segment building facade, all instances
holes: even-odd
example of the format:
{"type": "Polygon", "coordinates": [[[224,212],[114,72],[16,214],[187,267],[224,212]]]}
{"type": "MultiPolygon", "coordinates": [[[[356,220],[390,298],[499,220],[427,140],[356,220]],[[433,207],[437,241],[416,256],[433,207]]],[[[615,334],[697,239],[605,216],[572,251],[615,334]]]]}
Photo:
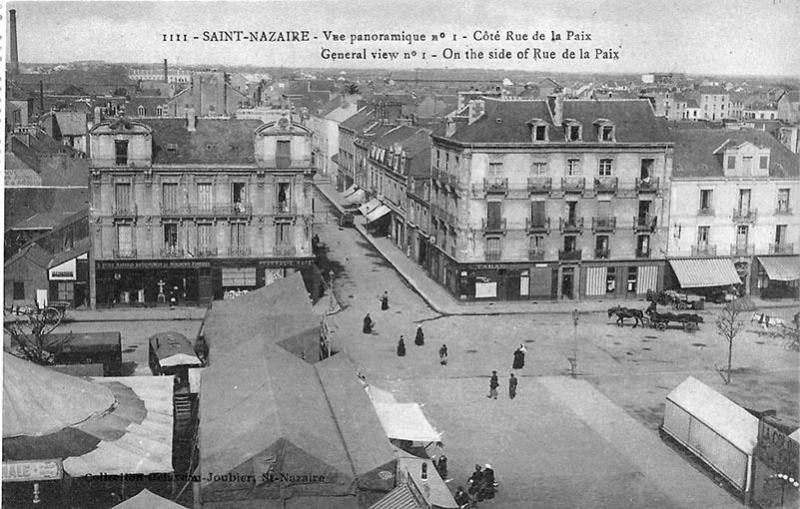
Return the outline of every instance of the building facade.
{"type": "Polygon", "coordinates": [[[544,101],[474,100],[452,117],[445,128],[434,133],[431,160],[432,169],[431,208],[433,244],[429,259],[430,274],[460,299],[561,299],[638,297],[662,286],[667,212],[665,198],[672,166],[672,145],[663,119],[656,118],[649,100],[569,101],[555,94],[544,101]]]}
{"type": "Polygon", "coordinates": [[[226,291],[257,288],[313,262],[310,239],[313,235],[313,170],[310,159],[310,131],[286,118],[273,123],[220,119],[198,119],[191,116],[181,119],[150,119],[147,124],[122,118],[98,124],[91,131],[91,229],[93,261],[90,270],[92,305],[137,304],[143,305],[176,302],[205,302],[224,297],[226,291]]]}
{"type": "MultiPolygon", "coordinates": [[[[733,263],[745,290],[761,296],[781,296],[788,288],[776,289],[787,285],[770,281],[762,257],[790,262],[800,254],[800,217],[797,213],[800,182],[797,157],[767,133],[754,130],[710,130],[693,129],[675,131],[676,155],[671,189],[668,258],[703,258],[728,260],[733,263]]],[[[788,282],[790,297],[795,283],[788,282]]]]}
{"type": "Polygon", "coordinates": [[[730,93],[723,88],[716,86],[701,86],[698,91],[699,95],[699,103],[700,113],[703,120],[719,121],[725,118],[729,118],[729,111],[730,93]]]}

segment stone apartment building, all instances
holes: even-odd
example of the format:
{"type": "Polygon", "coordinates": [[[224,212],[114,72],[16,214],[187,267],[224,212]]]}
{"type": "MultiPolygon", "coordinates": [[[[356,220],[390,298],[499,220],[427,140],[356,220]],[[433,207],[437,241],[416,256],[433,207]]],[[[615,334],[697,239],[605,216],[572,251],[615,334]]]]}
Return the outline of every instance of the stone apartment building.
{"type": "Polygon", "coordinates": [[[730,98],[730,93],[723,88],[718,86],[701,86],[697,91],[699,98],[699,104],[700,112],[703,120],[720,121],[725,118],[730,118],[729,106],[730,98]]]}
{"type": "Polygon", "coordinates": [[[428,258],[430,274],[460,299],[542,299],[620,297],[638,298],[649,290],[661,289],[665,260],[668,183],[672,167],[673,147],[664,119],[656,118],[649,100],[566,100],[557,94],[544,100],[474,100],[450,118],[446,126],[432,134],[431,243],[428,258]]]}
{"type": "Polygon", "coordinates": [[[90,270],[91,306],[113,304],[156,304],[170,301],[173,296],[179,301],[204,303],[224,296],[225,291],[258,288],[312,263],[313,198],[310,131],[286,117],[266,125],[254,120],[198,119],[191,112],[187,118],[151,119],[142,122],[119,118],[95,125],[90,132],[92,158],[90,175],[92,259],[90,270]]]}
{"type": "Polygon", "coordinates": [[[736,130],[714,130],[692,129],[675,131],[675,158],[670,197],[670,221],[667,253],[673,269],[677,259],[691,259],[678,262],[692,269],[685,277],[678,267],[677,280],[670,279],[668,283],[685,287],[723,286],[741,282],[747,291],[764,296],[796,296],[800,247],[800,217],[797,213],[800,190],[800,171],[798,157],[767,133],[750,129],[736,130]],[[738,277],[726,283],[726,275],[734,272],[738,277]],[[794,270],[794,278],[785,279],[794,270]]]}

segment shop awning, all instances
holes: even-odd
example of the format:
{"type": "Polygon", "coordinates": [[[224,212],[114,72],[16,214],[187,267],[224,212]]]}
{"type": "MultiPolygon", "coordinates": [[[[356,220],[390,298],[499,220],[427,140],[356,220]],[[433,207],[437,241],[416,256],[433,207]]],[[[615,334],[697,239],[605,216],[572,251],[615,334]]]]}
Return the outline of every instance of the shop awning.
{"type": "Polygon", "coordinates": [[[366,203],[361,205],[358,209],[361,214],[365,216],[370,212],[382,204],[377,198],[372,198],[366,203]]]}
{"type": "Polygon", "coordinates": [[[357,185],[353,184],[341,193],[342,198],[346,198],[348,197],[359,189],[357,185]]]}
{"type": "Polygon", "coordinates": [[[772,257],[757,257],[766,272],[769,279],[776,281],[792,281],[800,279],[800,256],[776,256],[772,257]]]}
{"type": "Polygon", "coordinates": [[[366,215],[366,222],[370,223],[390,213],[390,209],[384,205],[380,205],[366,215]]]}
{"type": "Polygon", "coordinates": [[[346,198],[345,199],[345,204],[363,203],[366,197],[365,191],[363,189],[359,189],[353,193],[346,198]]]}
{"type": "Polygon", "coordinates": [[[741,280],[731,260],[719,258],[711,258],[707,259],[678,259],[668,260],[677,277],[682,288],[691,288],[725,286],[736,284],[740,284],[741,280]]]}

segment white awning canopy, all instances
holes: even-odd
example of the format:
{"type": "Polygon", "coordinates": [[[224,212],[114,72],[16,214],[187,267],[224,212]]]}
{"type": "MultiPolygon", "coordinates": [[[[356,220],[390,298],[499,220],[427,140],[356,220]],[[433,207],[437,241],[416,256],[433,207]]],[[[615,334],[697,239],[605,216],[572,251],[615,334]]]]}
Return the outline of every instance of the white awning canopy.
{"type": "Polygon", "coordinates": [[[352,194],[359,189],[357,185],[353,184],[341,193],[342,198],[346,198],[350,196],[352,194]]]}
{"type": "Polygon", "coordinates": [[[189,366],[201,366],[202,364],[200,360],[194,355],[190,355],[183,353],[179,353],[165,358],[159,359],[159,364],[163,367],[168,367],[184,365],[189,366]]]}
{"type": "Polygon", "coordinates": [[[800,279],[800,256],[777,256],[773,257],[757,257],[766,272],[769,279],[775,281],[792,281],[800,279]]]}
{"type": "Polygon", "coordinates": [[[371,211],[366,215],[366,222],[370,223],[375,221],[390,213],[391,211],[387,206],[383,205],[379,205],[378,207],[371,211]]]}
{"type": "Polygon", "coordinates": [[[667,399],[690,414],[746,454],[752,454],[756,445],[758,434],[758,419],[743,408],[698,380],[690,376],[667,395],[667,399]]]}
{"type": "Polygon", "coordinates": [[[710,258],[706,259],[678,259],[668,260],[671,266],[680,283],[681,288],[691,288],[706,287],[727,286],[735,284],[740,284],[741,280],[731,260],[720,258],[710,258]]]}
{"type": "Polygon", "coordinates": [[[390,439],[406,440],[416,442],[441,442],[441,436],[427,420],[418,404],[414,403],[398,403],[391,393],[373,386],[364,387],[372,402],[382,426],[390,439]]]}
{"type": "Polygon", "coordinates": [[[369,213],[376,208],[382,204],[377,198],[373,198],[366,203],[361,205],[358,210],[361,214],[365,216],[369,213]]]}
{"type": "Polygon", "coordinates": [[[365,200],[366,196],[364,189],[358,189],[353,193],[348,196],[345,200],[345,204],[350,204],[361,203],[365,200]]]}

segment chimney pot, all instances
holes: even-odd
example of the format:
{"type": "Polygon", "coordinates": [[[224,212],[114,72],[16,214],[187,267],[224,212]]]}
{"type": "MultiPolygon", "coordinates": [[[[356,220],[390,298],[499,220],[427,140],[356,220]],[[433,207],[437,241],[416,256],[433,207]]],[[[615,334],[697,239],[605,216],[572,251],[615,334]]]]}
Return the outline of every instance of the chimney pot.
{"type": "Polygon", "coordinates": [[[196,117],[194,108],[189,108],[186,113],[187,119],[187,130],[190,132],[194,132],[196,129],[196,117]]]}
{"type": "Polygon", "coordinates": [[[12,9],[9,11],[10,25],[10,60],[12,65],[12,69],[15,74],[19,74],[19,63],[18,52],[17,37],[16,14],[16,10],[12,9]]]}

